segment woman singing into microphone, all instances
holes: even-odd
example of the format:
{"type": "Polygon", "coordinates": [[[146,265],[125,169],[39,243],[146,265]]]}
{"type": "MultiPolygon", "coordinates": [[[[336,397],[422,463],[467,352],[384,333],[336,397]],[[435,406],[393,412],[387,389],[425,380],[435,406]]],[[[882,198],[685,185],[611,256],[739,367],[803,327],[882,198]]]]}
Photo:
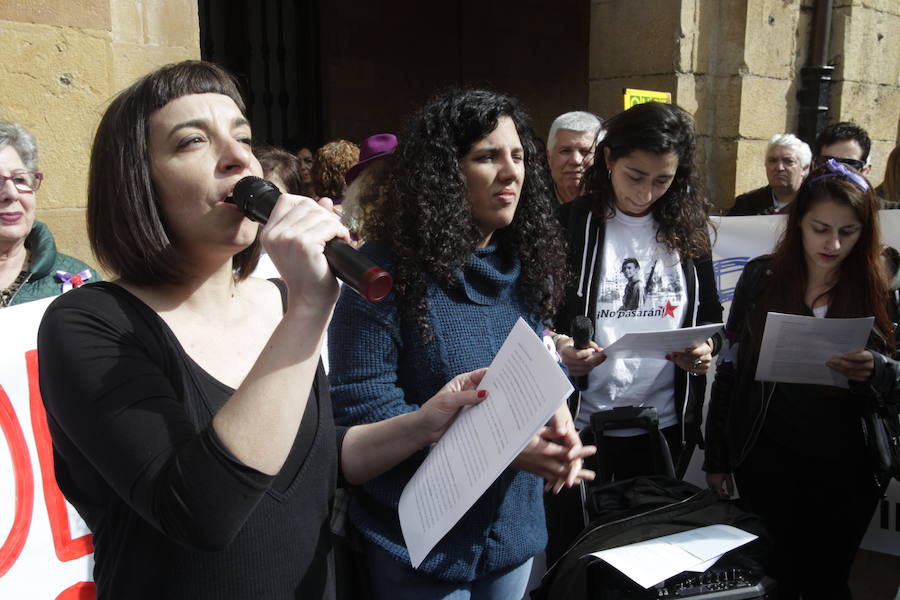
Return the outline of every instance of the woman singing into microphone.
{"type": "Polygon", "coordinates": [[[438,439],[461,406],[477,402],[474,389],[484,372],[464,373],[433,389],[420,410],[361,427],[335,428],[327,383],[319,361],[320,345],[339,290],[322,253],[326,241],[349,236],[335,215],[309,198],[283,194],[262,231],[226,200],[239,179],[263,173],[250,148],[251,130],[233,77],[214,64],[190,61],[160,68],[117,95],[101,119],[92,149],[88,197],[88,226],[93,252],[117,279],[68,292],[49,306],[39,332],[41,390],[47,411],[59,486],[93,532],[98,599],[335,598],[329,519],[334,489],[339,477],[355,485],[385,471],[438,439]],[[259,255],[261,241],[283,276],[283,283],[249,278],[259,255]]]}

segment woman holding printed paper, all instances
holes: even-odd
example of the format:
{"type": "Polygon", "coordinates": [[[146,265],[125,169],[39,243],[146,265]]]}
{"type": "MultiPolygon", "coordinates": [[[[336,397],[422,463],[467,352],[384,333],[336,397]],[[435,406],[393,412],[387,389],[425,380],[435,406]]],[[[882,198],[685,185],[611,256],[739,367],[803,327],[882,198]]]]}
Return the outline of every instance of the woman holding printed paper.
{"type": "Polygon", "coordinates": [[[831,159],[803,183],[773,255],[760,257],[747,264],[737,285],[725,331],[726,343],[718,363],[707,420],[707,443],[704,468],[710,487],[727,498],[738,484],[740,494],[764,520],[775,540],[779,598],[851,598],[847,581],[852,562],[882,490],[867,459],[861,423],[863,397],[878,393],[889,402],[898,403],[898,363],[891,359],[895,345],[888,290],[880,263],[878,201],[866,178],[831,159]],[[760,382],[754,379],[768,312],[835,318],[875,316],[867,349],[831,359],[825,365],[848,378],[850,390],[829,385],[760,382]]]}
{"type": "MultiPolygon", "coordinates": [[[[709,219],[710,203],[700,189],[694,164],[695,132],[692,118],[677,106],[653,102],[634,106],[607,121],[605,136],[598,148],[598,158],[585,177],[587,194],[560,207],[560,218],[569,242],[570,267],[577,278],[556,321],[556,347],[573,377],[587,375],[587,388],[581,391],[575,420],[579,429],[587,426],[594,412],[627,405],[654,406],[675,463],[682,458],[678,474],[684,473],[690,452],[681,453],[699,439],[705,376],[717,343],[712,339],[693,348],[664,348],[659,358],[608,359],[601,350],[627,333],[681,328],[721,321],[722,308],[719,302],[710,258],[709,219]],[[585,315],[593,322],[595,334],[590,348],[576,351],[569,327],[576,315],[585,315]]],[[[651,472],[648,445],[636,433],[625,430],[622,437],[610,437],[602,460],[608,460],[616,480],[651,472]]]]}
{"type": "Polygon", "coordinates": [[[38,335],[41,389],[47,411],[59,487],[93,532],[97,598],[332,598],[336,597],[329,518],[337,479],[361,484],[439,439],[461,406],[478,402],[475,389],[484,372],[466,373],[436,387],[421,409],[374,425],[335,428],[327,384],[318,354],[339,287],[322,254],[325,241],[349,236],[329,207],[302,196],[282,194],[263,229],[226,201],[239,179],[263,173],[250,148],[251,130],[235,80],[214,64],[189,61],[160,68],[118,94],[102,117],[94,141],[89,175],[88,224],[93,251],[118,278],[112,282],[87,285],[60,297],[48,308],[38,335]],[[283,277],[283,282],[250,278],[262,241],[283,277]]]}
{"type": "MultiPolygon", "coordinates": [[[[513,98],[487,91],[465,90],[438,96],[415,115],[400,139],[386,196],[375,216],[371,240],[360,249],[395,275],[394,293],[378,305],[367,304],[351,293],[342,292],[329,332],[330,370],[336,418],[340,424],[365,423],[416,411],[443,378],[489,364],[519,316],[538,333],[559,304],[564,286],[565,254],[551,208],[553,200],[525,114],[513,98]]],[[[556,489],[592,475],[580,469],[581,459],[593,450],[582,447],[563,406],[550,426],[534,439],[432,551],[417,570],[412,569],[399,524],[397,505],[403,488],[426,456],[423,451],[355,492],[349,515],[366,540],[366,556],[374,598],[520,598],[526,589],[532,557],[543,549],[546,540],[541,477],[556,489]]]]}
{"type": "MultiPolygon", "coordinates": [[[[701,437],[700,426],[706,373],[718,345],[717,337],[691,348],[661,348],[659,357],[608,359],[601,350],[627,333],[681,328],[720,322],[722,313],[712,268],[708,217],[711,205],[701,190],[694,163],[696,136],[692,118],[677,106],[653,102],[632,107],[606,121],[606,134],[598,148],[598,159],[585,175],[586,195],[560,207],[559,213],[569,244],[569,266],[577,277],[556,320],[556,348],[573,377],[586,377],[587,387],[576,394],[575,416],[578,429],[587,427],[593,413],[621,406],[653,406],[657,411],[660,430],[667,442],[678,476],[685,472],[693,447],[701,437]],[[584,314],[594,325],[594,336],[588,349],[577,350],[570,335],[574,317],[584,314]]],[[[601,469],[617,480],[657,472],[652,447],[642,430],[611,430],[604,438],[601,469]]],[[[585,526],[579,494],[567,494],[548,499],[548,562],[557,559],[585,526]]]]}

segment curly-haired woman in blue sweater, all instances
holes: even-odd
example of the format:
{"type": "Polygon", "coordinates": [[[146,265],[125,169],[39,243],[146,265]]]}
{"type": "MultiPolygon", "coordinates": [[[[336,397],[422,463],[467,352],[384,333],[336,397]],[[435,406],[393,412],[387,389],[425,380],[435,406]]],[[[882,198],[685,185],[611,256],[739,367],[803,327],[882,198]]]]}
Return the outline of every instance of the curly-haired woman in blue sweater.
{"type": "MultiPolygon", "coordinates": [[[[522,316],[538,333],[559,305],[564,289],[565,253],[551,207],[553,201],[525,115],[515,99],[480,89],[446,93],[431,101],[412,118],[395,154],[387,196],[376,219],[373,238],[361,250],[394,274],[395,291],[385,302],[373,306],[346,289],[338,302],[328,337],[336,421],[347,424],[375,422],[416,409],[450,376],[488,365],[517,319],[522,316]]],[[[594,449],[581,447],[565,406],[430,553],[417,571],[412,569],[400,528],[397,507],[402,489],[427,454],[424,450],[357,490],[351,503],[350,518],[364,536],[374,598],[520,598],[526,589],[532,556],[542,551],[546,542],[541,476],[555,489],[593,475],[581,469],[581,459],[594,449]]]]}

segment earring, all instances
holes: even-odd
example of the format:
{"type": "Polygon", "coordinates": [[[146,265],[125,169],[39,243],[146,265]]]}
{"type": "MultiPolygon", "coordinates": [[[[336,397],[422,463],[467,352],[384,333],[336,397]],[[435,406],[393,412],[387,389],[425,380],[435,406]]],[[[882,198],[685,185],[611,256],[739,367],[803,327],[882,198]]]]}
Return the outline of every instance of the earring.
{"type": "Polygon", "coordinates": [[[608,179],[612,180],[611,179],[611,172],[608,168],[607,172],[608,174],[608,179]]]}

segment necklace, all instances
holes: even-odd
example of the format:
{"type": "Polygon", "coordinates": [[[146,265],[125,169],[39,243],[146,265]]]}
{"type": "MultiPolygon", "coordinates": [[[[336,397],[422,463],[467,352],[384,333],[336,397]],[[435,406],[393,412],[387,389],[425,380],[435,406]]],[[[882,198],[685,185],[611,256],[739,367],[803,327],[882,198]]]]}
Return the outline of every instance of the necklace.
{"type": "Polygon", "coordinates": [[[26,280],[29,274],[28,270],[30,266],[30,252],[26,252],[26,258],[21,271],[14,281],[6,289],[0,289],[0,308],[9,306],[13,298],[21,286],[26,280]]]}
{"type": "Polygon", "coordinates": [[[7,307],[16,293],[28,276],[28,270],[22,270],[10,286],[4,289],[0,290],[0,307],[7,307]]]}

